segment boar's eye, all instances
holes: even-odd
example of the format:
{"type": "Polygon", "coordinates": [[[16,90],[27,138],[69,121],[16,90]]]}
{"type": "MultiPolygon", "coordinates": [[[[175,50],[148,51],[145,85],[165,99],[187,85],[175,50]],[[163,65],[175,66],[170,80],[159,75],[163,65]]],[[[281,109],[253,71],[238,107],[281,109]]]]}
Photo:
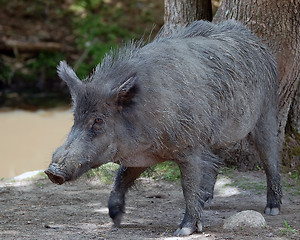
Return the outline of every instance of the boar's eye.
{"type": "Polygon", "coordinates": [[[101,124],[103,123],[103,119],[99,118],[96,118],[94,122],[94,123],[101,124]]]}
{"type": "Polygon", "coordinates": [[[104,122],[102,118],[97,118],[94,120],[93,127],[92,125],[93,130],[100,130],[101,129],[104,122]]]}

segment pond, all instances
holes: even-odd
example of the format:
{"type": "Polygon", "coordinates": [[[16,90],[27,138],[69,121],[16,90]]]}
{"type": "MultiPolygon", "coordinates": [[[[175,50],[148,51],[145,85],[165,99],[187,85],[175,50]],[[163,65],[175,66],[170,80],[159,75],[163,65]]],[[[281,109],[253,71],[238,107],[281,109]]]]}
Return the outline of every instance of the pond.
{"type": "Polygon", "coordinates": [[[46,169],[51,161],[51,157],[53,152],[58,146],[64,142],[71,127],[73,122],[73,118],[71,110],[57,110],[42,110],[34,112],[30,112],[21,110],[5,111],[0,111],[0,178],[10,178],[28,171],[46,169]]]}

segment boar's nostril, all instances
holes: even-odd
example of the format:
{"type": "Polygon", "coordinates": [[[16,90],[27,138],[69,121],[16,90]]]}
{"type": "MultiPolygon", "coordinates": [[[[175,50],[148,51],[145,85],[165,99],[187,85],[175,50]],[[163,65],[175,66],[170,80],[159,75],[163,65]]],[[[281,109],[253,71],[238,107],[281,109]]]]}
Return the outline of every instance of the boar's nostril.
{"type": "Polygon", "coordinates": [[[50,170],[46,170],[45,172],[49,178],[53,183],[60,184],[60,185],[64,183],[65,182],[65,178],[62,176],[55,174],[51,171],[50,170]]]}

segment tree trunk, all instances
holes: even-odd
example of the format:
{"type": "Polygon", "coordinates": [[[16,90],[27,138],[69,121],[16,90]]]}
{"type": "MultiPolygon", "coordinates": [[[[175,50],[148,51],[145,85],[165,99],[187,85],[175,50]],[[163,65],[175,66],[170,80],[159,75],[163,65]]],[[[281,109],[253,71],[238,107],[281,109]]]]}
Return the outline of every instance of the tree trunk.
{"type": "Polygon", "coordinates": [[[212,9],[211,0],[164,0],[165,8],[164,23],[172,26],[181,25],[185,25],[194,21],[202,19],[210,21],[212,20],[212,9]]]}
{"type": "Polygon", "coordinates": [[[300,135],[300,83],[299,81],[297,91],[293,101],[292,104],[290,112],[290,118],[289,116],[290,124],[291,128],[298,134],[300,135]]]}
{"type": "Polygon", "coordinates": [[[235,19],[245,24],[267,44],[275,55],[276,57],[280,74],[279,81],[279,96],[280,100],[279,115],[279,139],[282,144],[284,137],[285,128],[287,121],[288,115],[293,98],[296,92],[299,80],[300,72],[299,61],[300,63],[300,33],[299,29],[300,23],[300,1],[298,0],[240,0],[223,0],[222,4],[215,16],[214,22],[218,22],[227,19],[235,19]]]}
{"type": "MultiPolygon", "coordinates": [[[[276,57],[279,71],[279,112],[278,116],[279,124],[279,142],[281,147],[284,141],[285,129],[292,101],[297,89],[300,75],[300,33],[299,29],[300,23],[300,0],[223,0],[221,5],[215,16],[213,21],[217,22],[228,19],[235,19],[245,24],[267,44],[276,57]]],[[[246,155],[250,154],[255,158],[247,160],[255,165],[258,157],[254,149],[249,142],[244,140],[235,150],[241,153],[248,152],[246,155]]],[[[239,160],[235,159],[236,163],[239,160]]],[[[298,98],[298,104],[300,103],[298,98]]]]}

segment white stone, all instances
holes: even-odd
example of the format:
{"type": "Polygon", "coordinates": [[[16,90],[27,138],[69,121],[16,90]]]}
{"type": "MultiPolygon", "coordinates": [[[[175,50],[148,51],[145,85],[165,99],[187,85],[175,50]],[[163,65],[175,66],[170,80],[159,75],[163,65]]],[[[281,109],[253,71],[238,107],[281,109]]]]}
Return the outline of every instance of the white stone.
{"type": "Polygon", "coordinates": [[[261,213],[251,210],[247,210],[238,213],[232,216],[227,219],[225,219],[223,227],[225,229],[233,230],[231,229],[249,228],[247,227],[254,228],[261,228],[266,226],[266,222],[264,218],[261,213]]]}

